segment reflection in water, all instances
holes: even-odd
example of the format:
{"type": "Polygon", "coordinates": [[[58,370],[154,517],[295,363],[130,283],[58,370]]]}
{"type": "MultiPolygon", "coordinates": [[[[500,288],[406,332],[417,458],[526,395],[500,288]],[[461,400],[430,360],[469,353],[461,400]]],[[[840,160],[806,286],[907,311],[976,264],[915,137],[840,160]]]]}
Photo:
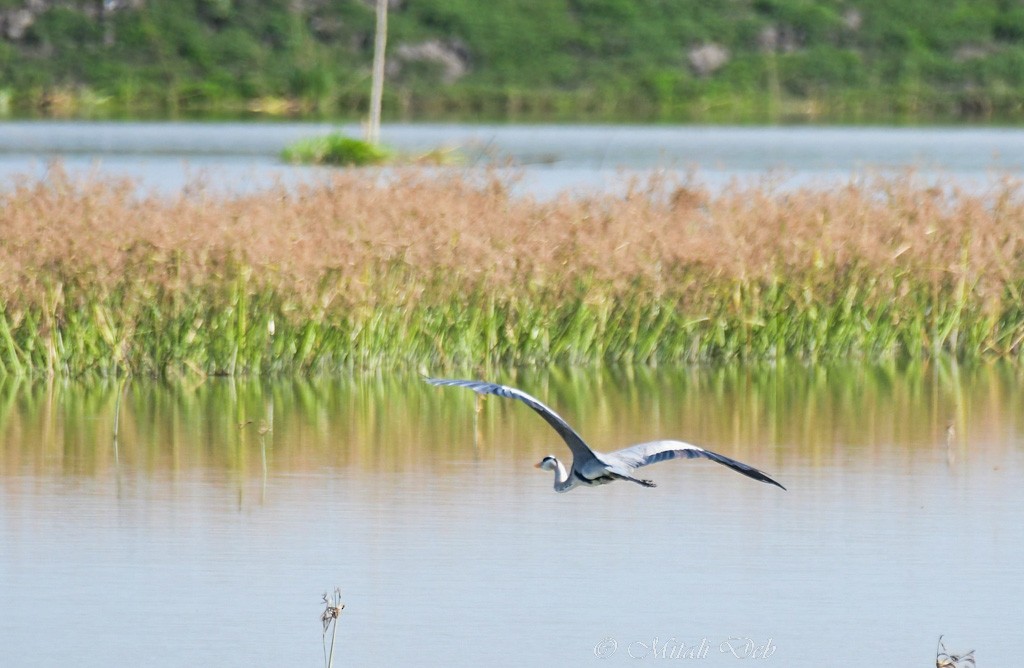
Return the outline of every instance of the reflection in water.
{"type": "Polygon", "coordinates": [[[1019,527],[1024,467],[1024,371],[1019,367],[930,364],[902,367],[549,370],[499,373],[494,379],[522,388],[549,403],[600,450],[659,437],[681,438],[746,461],[773,474],[789,491],[754,484],[709,462],[667,463],[652,471],[658,489],[613,485],[559,496],[531,465],[545,453],[565,455],[565,446],[540,418],[522,404],[430,387],[416,375],[272,380],[101,381],[93,384],[0,382],[0,662],[16,665],[319,665],[321,658],[321,594],[341,586],[347,607],[339,622],[335,665],[455,666],[592,665],[603,651],[609,663],[631,663],[629,653],[708,646],[702,665],[735,666],[729,647],[774,648],[772,663],[792,667],[848,664],[871,650],[893,665],[929,665],[939,633],[996,665],[1014,665],[1024,587],[1024,538],[1019,527]],[[74,624],[55,624],[61,610],[74,610],[74,624]]]}
{"type": "MultiPolygon", "coordinates": [[[[79,385],[60,382],[30,383],[8,378],[0,381],[0,434],[4,435],[0,475],[104,475],[111,472],[178,475],[196,468],[224,471],[241,480],[278,473],[350,468],[384,471],[420,471],[443,467],[453,460],[523,460],[564,444],[526,407],[429,388],[415,375],[273,380],[211,379],[165,383],[136,379],[79,385]]],[[[942,363],[899,367],[785,367],[665,370],[628,368],[599,371],[552,370],[506,374],[498,380],[524,388],[566,416],[595,448],[613,448],[658,437],[679,438],[773,466],[796,461],[815,467],[872,459],[895,449],[906,459],[944,444],[951,465],[975,444],[1002,451],[1024,430],[1024,373],[1019,367],[998,365],[967,368],[942,363]]]]}

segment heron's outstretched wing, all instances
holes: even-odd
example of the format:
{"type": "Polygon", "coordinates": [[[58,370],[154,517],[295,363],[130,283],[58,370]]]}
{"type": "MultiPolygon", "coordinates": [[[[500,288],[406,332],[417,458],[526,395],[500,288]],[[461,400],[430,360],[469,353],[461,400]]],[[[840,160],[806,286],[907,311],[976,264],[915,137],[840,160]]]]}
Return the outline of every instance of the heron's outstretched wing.
{"type": "Polygon", "coordinates": [[[662,440],[635,445],[603,455],[604,459],[624,464],[632,468],[636,468],[676,458],[705,458],[724,465],[748,477],[786,489],[785,487],[758,469],[725,456],[685,442],[670,440],[662,440]]]}
{"type": "Polygon", "coordinates": [[[518,389],[498,384],[481,381],[429,378],[425,378],[428,383],[438,386],[455,386],[469,388],[480,394],[492,394],[502,397],[516,399],[526,404],[541,416],[559,434],[569,447],[573,455],[575,464],[579,465],[595,457],[594,453],[578,434],[566,421],[550,408],[534,397],[518,389]]]}

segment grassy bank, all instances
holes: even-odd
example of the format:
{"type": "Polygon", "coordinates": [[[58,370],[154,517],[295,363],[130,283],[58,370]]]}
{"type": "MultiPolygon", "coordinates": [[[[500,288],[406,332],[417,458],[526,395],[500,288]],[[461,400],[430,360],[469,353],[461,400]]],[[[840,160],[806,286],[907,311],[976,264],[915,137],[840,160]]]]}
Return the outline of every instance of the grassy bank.
{"type": "Polygon", "coordinates": [[[814,361],[841,358],[1020,357],[1024,348],[1024,192],[1014,182],[984,196],[915,184],[913,177],[856,181],[827,191],[776,192],[768,185],[709,193],[697,183],[638,183],[626,197],[599,196],[543,202],[511,197],[499,181],[404,171],[388,185],[371,175],[339,172],[329,184],[226,198],[191,189],[175,198],[138,197],[130,184],[68,179],[57,169],[43,182],[28,181],[0,198],[0,299],[0,368],[3,373],[260,373],[379,368],[446,369],[517,365],[628,363],[661,364],[792,358],[814,361]]]}

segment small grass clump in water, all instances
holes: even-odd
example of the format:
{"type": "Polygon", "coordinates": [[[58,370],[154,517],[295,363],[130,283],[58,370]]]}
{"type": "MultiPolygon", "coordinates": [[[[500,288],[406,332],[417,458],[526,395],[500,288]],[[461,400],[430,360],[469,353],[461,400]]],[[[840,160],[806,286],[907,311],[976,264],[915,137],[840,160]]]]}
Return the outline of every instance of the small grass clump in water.
{"type": "Polygon", "coordinates": [[[363,166],[380,164],[388,160],[391,156],[390,152],[380,146],[336,133],[324,136],[299,140],[283,150],[282,157],[285,161],[294,163],[348,166],[363,166]]]}
{"type": "Polygon", "coordinates": [[[997,192],[980,194],[916,184],[912,176],[853,181],[840,188],[778,192],[769,186],[734,186],[714,195],[694,183],[638,183],[624,196],[564,197],[545,202],[510,195],[501,181],[402,169],[386,182],[355,172],[338,173],[321,183],[227,197],[190,188],[171,198],[137,195],[131,184],[88,179],[76,183],[56,168],[45,181],[28,181],[0,196],[0,299],[0,373],[254,374],[390,368],[446,369],[493,365],[718,363],[727,361],[1010,357],[1020,359],[1024,346],[1024,190],[1008,181],[997,192]]]}

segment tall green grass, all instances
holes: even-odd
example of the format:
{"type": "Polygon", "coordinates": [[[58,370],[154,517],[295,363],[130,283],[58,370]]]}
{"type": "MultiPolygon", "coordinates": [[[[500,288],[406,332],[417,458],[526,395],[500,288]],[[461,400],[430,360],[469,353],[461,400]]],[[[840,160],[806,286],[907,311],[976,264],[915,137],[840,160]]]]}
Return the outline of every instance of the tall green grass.
{"type": "Polygon", "coordinates": [[[1024,339],[1024,306],[1009,292],[997,310],[969,299],[954,288],[936,292],[931,285],[907,283],[896,285],[850,277],[827,286],[731,281],[701,286],[698,300],[684,293],[652,295],[640,286],[613,293],[600,283],[580,285],[572,296],[543,289],[505,296],[478,291],[468,295],[436,294],[413,301],[389,298],[315,314],[295,310],[278,293],[239,282],[222,288],[154,299],[127,285],[103,296],[67,294],[77,306],[64,312],[60,324],[47,324],[48,315],[35,307],[18,314],[0,313],[0,375],[39,373],[61,375],[134,373],[159,376],[194,373],[222,375],[331,372],[341,370],[400,369],[438,370],[514,366],[629,364],[656,365],[768,361],[787,358],[813,362],[855,359],[875,360],[951,356],[959,359],[1020,358],[1024,339]]]}

